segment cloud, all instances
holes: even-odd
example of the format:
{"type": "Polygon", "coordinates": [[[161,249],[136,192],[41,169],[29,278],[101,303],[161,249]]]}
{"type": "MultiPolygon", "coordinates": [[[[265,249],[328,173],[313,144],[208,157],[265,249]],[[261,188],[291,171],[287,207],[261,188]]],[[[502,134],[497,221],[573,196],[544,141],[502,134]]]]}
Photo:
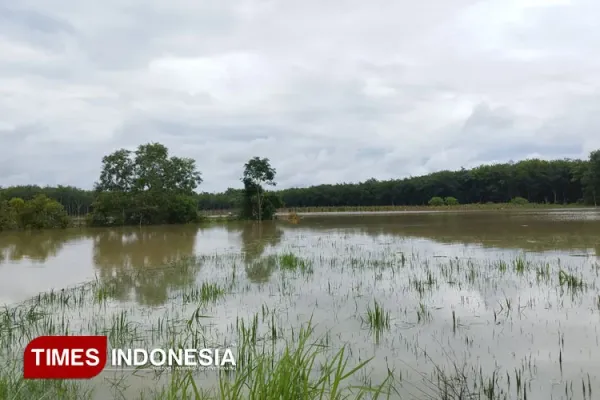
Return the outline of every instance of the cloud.
{"type": "Polygon", "coordinates": [[[59,0],[0,2],[0,185],[25,184],[70,184],[90,188],[98,176],[103,154],[154,140],[166,144],[173,154],[195,158],[204,178],[201,190],[216,191],[238,186],[243,165],[251,156],[269,157],[278,172],[278,187],[395,178],[487,162],[515,160],[532,155],[546,158],[587,156],[587,152],[600,147],[600,85],[599,66],[600,29],[594,19],[600,12],[600,3],[592,0],[517,0],[389,1],[330,3],[313,0],[283,3],[270,0],[224,0],[216,2],[138,0],[93,2],[59,0]]]}

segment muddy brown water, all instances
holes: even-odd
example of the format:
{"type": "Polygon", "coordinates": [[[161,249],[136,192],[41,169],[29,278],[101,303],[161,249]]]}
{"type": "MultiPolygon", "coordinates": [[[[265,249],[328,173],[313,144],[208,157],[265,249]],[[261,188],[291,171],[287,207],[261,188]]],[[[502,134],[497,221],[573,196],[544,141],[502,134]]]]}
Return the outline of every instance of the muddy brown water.
{"type": "Polygon", "coordinates": [[[600,299],[599,294],[600,212],[589,210],[535,211],[327,215],[304,215],[297,225],[286,222],[242,223],[107,229],[72,229],[30,233],[10,232],[0,233],[0,304],[14,305],[47,290],[65,288],[94,279],[119,283],[119,291],[111,300],[116,308],[143,310],[147,314],[173,306],[191,285],[207,282],[229,283],[232,267],[239,267],[235,289],[205,311],[216,317],[213,334],[228,336],[237,317],[249,318],[266,305],[276,313],[277,323],[283,331],[313,318],[320,333],[329,332],[332,342],[350,346],[354,360],[375,357],[368,370],[374,382],[390,369],[403,378],[402,393],[409,398],[431,398],[433,390],[420,374],[431,370],[431,363],[445,364],[451,358],[470,366],[481,365],[487,377],[495,370],[502,378],[498,385],[509,394],[508,398],[516,398],[516,373],[527,383],[527,399],[589,398],[584,387],[591,386],[593,396],[600,394],[600,299]],[[253,268],[265,256],[290,252],[309,261],[315,272],[291,276],[272,268],[253,268]],[[362,319],[376,299],[390,314],[391,325],[377,341],[362,319]],[[146,274],[182,257],[200,254],[206,258],[202,265],[168,273],[146,274]],[[579,288],[570,288],[560,275],[576,277],[585,284],[579,288]]]}

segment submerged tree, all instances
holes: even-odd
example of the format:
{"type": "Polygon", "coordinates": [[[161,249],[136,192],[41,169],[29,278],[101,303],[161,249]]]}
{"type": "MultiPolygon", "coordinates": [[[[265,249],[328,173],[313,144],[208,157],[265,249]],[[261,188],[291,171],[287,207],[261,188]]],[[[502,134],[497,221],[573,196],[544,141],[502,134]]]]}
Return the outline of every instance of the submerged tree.
{"type": "Polygon", "coordinates": [[[271,166],[268,158],[253,157],[244,166],[244,172],[241,180],[244,184],[243,202],[241,216],[246,219],[255,219],[260,222],[264,219],[272,219],[277,208],[281,207],[281,200],[276,194],[264,192],[262,185],[276,186],[276,182],[274,181],[276,170],[271,166]]]}
{"type": "Polygon", "coordinates": [[[103,166],[99,181],[95,185],[96,196],[91,217],[92,224],[102,225],[111,224],[141,224],[182,223],[194,221],[197,216],[197,206],[194,191],[202,181],[201,174],[196,170],[195,161],[189,158],[169,157],[168,149],[160,143],[150,143],[139,146],[135,152],[120,149],[102,159],[103,166]]]}

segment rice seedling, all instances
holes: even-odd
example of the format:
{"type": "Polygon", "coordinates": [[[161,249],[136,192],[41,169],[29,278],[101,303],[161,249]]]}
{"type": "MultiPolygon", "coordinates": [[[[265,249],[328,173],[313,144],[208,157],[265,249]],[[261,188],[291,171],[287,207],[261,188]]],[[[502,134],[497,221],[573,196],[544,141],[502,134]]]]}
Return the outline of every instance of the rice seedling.
{"type": "Polygon", "coordinates": [[[528,263],[523,256],[519,256],[513,260],[513,265],[514,269],[517,274],[521,275],[525,272],[528,267],[528,263]]]}
{"type": "Polygon", "coordinates": [[[547,263],[542,266],[540,266],[536,267],[536,278],[538,282],[543,281],[547,282],[549,281],[551,277],[550,270],[550,265],[551,264],[547,263]]]}
{"type": "Polygon", "coordinates": [[[566,286],[570,290],[575,291],[584,288],[585,284],[582,279],[577,277],[574,275],[569,273],[564,270],[559,270],[559,284],[561,287],[566,286]]]}
{"type": "Polygon", "coordinates": [[[373,308],[367,306],[366,321],[371,329],[376,332],[381,332],[390,329],[390,316],[389,311],[385,310],[381,304],[377,300],[373,300],[373,308]]]}
{"type": "Polygon", "coordinates": [[[503,260],[500,260],[495,263],[496,268],[502,273],[505,273],[507,270],[508,266],[507,262],[503,260]]]}
{"type": "Polygon", "coordinates": [[[203,282],[201,286],[197,287],[193,287],[190,291],[183,294],[183,300],[184,304],[193,303],[197,303],[206,304],[213,303],[217,301],[221,298],[225,296],[225,289],[216,283],[203,282]]]}
{"type": "Polygon", "coordinates": [[[284,271],[299,271],[304,274],[313,274],[313,268],[310,262],[306,260],[302,259],[298,257],[292,253],[287,253],[279,256],[279,262],[280,268],[284,271]]]}

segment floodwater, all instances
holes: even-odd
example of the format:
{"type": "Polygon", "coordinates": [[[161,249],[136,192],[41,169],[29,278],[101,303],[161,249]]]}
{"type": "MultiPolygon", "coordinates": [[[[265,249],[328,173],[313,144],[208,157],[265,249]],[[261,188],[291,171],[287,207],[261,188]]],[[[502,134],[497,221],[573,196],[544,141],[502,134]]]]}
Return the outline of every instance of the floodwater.
{"type": "MultiPolygon", "coordinates": [[[[233,343],[237,317],[249,320],[256,314],[271,313],[258,330],[272,333],[273,324],[283,336],[312,318],[317,333],[325,335],[335,350],[346,344],[355,363],[375,356],[358,381],[378,383],[392,370],[404,398],[436,398],[431,376],[436,365],[449,371],[457,364],[465,368],[465,374],[487,382],[496,379],[498,388],[510,398],[544,399],[584,399],[600,393],[600,258],[600,212],[587,210],[435,213],[410,213],[394,215],[305,215],[297,225],[288,222],[238,223],[110,229],[74,229],[31,233],[9,232],[0,234],[0,304],[14,305],[45,291],[71,287],[90,280],[113,286],[108,309],[81,302],[78,310],[57,310],[58,315],[71,315],[69,330],[97,334],[99,325],[110,326],[116,315],[123,312],[146,332],[161,319],[189,318],[199,305],[193,301],[194,287],[211,282],[227,288],[227,293],[213,303],[202,305],[202,314],[213,316],[203,329],[218,343],[233,343]],[[288,272],[269,262],[269,256],[291,252],[311,266],[310,270],[288,272]],[[375,334],[366,317],[377,301],[389,315],[390,325],[375,334]],[[194,254],[199,261],[183,268],[163,266],[194,254]]],[[[150,385],[145,379],[131,378],[133,394],[150,385]]],[[[101,398],[110,398],[113,388],[96,379],[101,398]]],[[[152,334],[146,345],[163,344],[165,339],[152,334]]],[[[214,377],[206,376],[204,386],[214,384],[214,377]]]]}

